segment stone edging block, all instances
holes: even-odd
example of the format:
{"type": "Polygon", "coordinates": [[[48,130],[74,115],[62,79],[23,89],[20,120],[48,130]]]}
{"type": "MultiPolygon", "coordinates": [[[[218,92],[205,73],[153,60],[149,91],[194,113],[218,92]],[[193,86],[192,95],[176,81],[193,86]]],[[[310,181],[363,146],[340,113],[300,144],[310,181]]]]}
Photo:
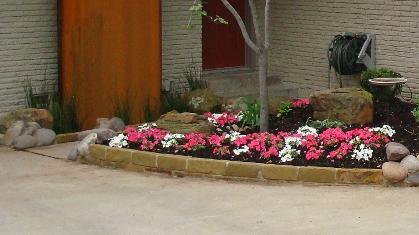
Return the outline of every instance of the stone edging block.
{"type": "Polygon", "coordinates": [[[217,178],[244,179],[262,181],[295,181],[334,184],[384,184],[382,173],[381,169],[343,169],[324,167],[305,167],[256,163],[208,159],[166,154],[139,151],[127,149],[120,149],[99,145],[91,145],[89,157],[85,159],[88,163],[106,167],[119,168],[139,172],[149,171],[166,172],[176,175],[203,175],[208,177],[217,178]]]}

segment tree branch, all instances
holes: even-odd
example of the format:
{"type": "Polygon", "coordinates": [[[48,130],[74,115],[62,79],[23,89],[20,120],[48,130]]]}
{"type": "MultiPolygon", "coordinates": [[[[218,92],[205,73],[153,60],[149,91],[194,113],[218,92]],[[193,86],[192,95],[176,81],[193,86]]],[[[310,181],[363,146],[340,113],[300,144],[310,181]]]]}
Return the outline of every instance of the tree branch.
{"type": "Polygon", "coordinates": [[[259,24],[258,20],[258,16],[255,1],[253,0],[248,0],[250,9],[251,11],[252,18],[254,31],[255,31],[256,41],[257,45],[260,46],[262,45],[262,40],[260,32],[259,24]]]}
{"type": "Polygon", "coordinates": [[[270,47],[270,36],[269,32],[270,22],[270,4],[271,0],[266,0],[265,9],[265,43],[264,47],[265,49],[269,49],[270,47]]]}
{"type": "Polygon", "coordinates": [[[243,20],[239,14],[234,8],[228,1],[229,0],[221,0],[222,2],[225,6],[235,18],[240,28],[245,41],[251,49],[255,51],[258,54],[262,53],[261,52],[261,48],[258,47],[251,39],[248,33],[245,25],[243,20]]]}

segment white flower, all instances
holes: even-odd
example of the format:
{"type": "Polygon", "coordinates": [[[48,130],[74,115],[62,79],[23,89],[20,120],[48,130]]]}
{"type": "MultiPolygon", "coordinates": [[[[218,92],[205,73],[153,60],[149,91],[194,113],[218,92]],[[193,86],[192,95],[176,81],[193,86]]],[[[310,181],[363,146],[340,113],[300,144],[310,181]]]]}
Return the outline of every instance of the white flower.
{"type": "Polygon", "coordinates": [[[297,137],[285,137],[285,143],[286,145],[290,145],[296,147],[300,146],[301,144],[301,138],[297,137]]]}
{"type": "Polygon", "coordinates": [[[397,132],[388,125],[383,125],[382,127],[378,127],[372,128],[369,129],[370,132],[380,133],[384,135],[386,135],[390,137],[391,137],[397,132]]]}
{"type": "Polygon", "coordinates": [[[290,145],[286,144],[283,149],[282,148],[279,152],[279,155],[281,162],[288,162],[294,160],[295,157],[299,155],[300,155],[300,150],[298,150],[294,148],[290,145]]]}
{"type": "Polygon", "coordinates": [[[236,117],[237,121],[239,121],[239,122],[243,120],[244,116],[244,114],[241,110],[235,117],[236,117]]]}
{"type": "Polygon", "coordinates": [[[317,136],[318,134],[316,129],[312,127],[305,125],[307,126],[304,126],[300,127],[297,131],[297,133],[304,137],[309,136],[307,135],[312,135],[317,136]]]}
{"type": "Polygon", "coordinates": [[[166,134],[162,141],[161,141],[163,148],[167,148],[174,147],[178,145],[178,140],[185,138],[183,134],[166,134]]]}
{"type": "Polygon", "coordinates": [[[373,156],[373,149],[367,147],[363,144],[361,144],[355,148],[351,156],[352,158],[358,160],[358,161],[363,159],[364,160],[370,160],[373,156]]]}
{"type": "Polygon", "coordinates": [[[244,135],[243,135],[239,132],[234,131],[230,132],[231,133],[225,135],[225,139],[227,140],[234,141],[239,138],[242,137],[246,136],[244,135]]]}
{"type": "Polygon", "coordinates": [[[192,105],[195,109],[199,107],[201,104],[205,102],[205,98],[203,97],[192,97],[191,102],[190,100],[190,105],[192,105]]]}
{"type": "Polygon", "coordinates": [[[119,134],[119,135],[112,138],[111,139],[109,143],[109,145],[110,147],[121,148],[128,146],[128,137],[123,134],[119,134]]]}
{"type": "Polygon", "coordinates": [[[249,151],[249,147],[245,145],[241,148],[238,148],[233,150],[233,153],[237,156],[243,153],[248,153],[249,151]]]}

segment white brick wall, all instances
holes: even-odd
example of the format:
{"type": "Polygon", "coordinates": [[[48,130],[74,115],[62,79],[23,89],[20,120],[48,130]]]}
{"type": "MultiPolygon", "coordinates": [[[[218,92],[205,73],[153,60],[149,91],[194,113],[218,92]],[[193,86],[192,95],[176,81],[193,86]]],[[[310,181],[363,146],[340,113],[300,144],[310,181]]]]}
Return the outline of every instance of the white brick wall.
{"type": "Polygon", "coordinates": [[[180,82],[176,79],[182,78],[183,68],[190,63],[193,57],[194,63],[202,64],[201,22],[201,19],[197,17],[193,17],[192,25],[194,26],[193,29],[187,29],[190,14],[189,9],[193,2],[190,0],[162,0],[162,67],[163,85],[166,90],[170,87],[171,82],[180,82]]]}
{"type": "Polygon", "coordinates": [[[409,81],[409,85],[413,88],[415,93],[419,93],[419,10],[418,1],[376,0],[358,0],[354,1],[346,0],[278,0],[273,2],[272,23],[272,37],[271,70],[287,82],[304,87],[311,87],[319,89],[328,88],[327,77],[328,65],[326,53],[328,46],[334,35],[347,31],[358,32],[370,32],[377,34],[377,67],[390,67],[402,73],[409,81]]]}
{"type": "Polygon", "coordinates": [[[0,0],[0,114],[24,105],[23,81],[27,78],[32,80],[35,85],[41,84],[45,77],[50,82],[56,80],[58,72],[57,49],[57,17],[56,0],[0,0]]]}

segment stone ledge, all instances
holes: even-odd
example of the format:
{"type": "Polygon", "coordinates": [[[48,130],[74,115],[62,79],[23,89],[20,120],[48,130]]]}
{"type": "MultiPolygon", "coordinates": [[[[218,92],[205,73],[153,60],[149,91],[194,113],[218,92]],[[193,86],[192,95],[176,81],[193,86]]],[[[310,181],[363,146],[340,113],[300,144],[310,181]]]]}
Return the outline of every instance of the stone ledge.
{"type": "Polygon", "coordinates": [[[112,148],[100,145],[90,145],[90,154],[87,159],[87,163],[105,167],[119,168],[131,171],[142,172],[168,172],[177,176],[199,176],[213,178],[256,181],[294,181],[334,184],[384,184],[384,182],[381,169],[346,169],[322,167],[304,167],[266,164],[198,158],[168,154],[164,154],[123,149],[112,148]]]}

